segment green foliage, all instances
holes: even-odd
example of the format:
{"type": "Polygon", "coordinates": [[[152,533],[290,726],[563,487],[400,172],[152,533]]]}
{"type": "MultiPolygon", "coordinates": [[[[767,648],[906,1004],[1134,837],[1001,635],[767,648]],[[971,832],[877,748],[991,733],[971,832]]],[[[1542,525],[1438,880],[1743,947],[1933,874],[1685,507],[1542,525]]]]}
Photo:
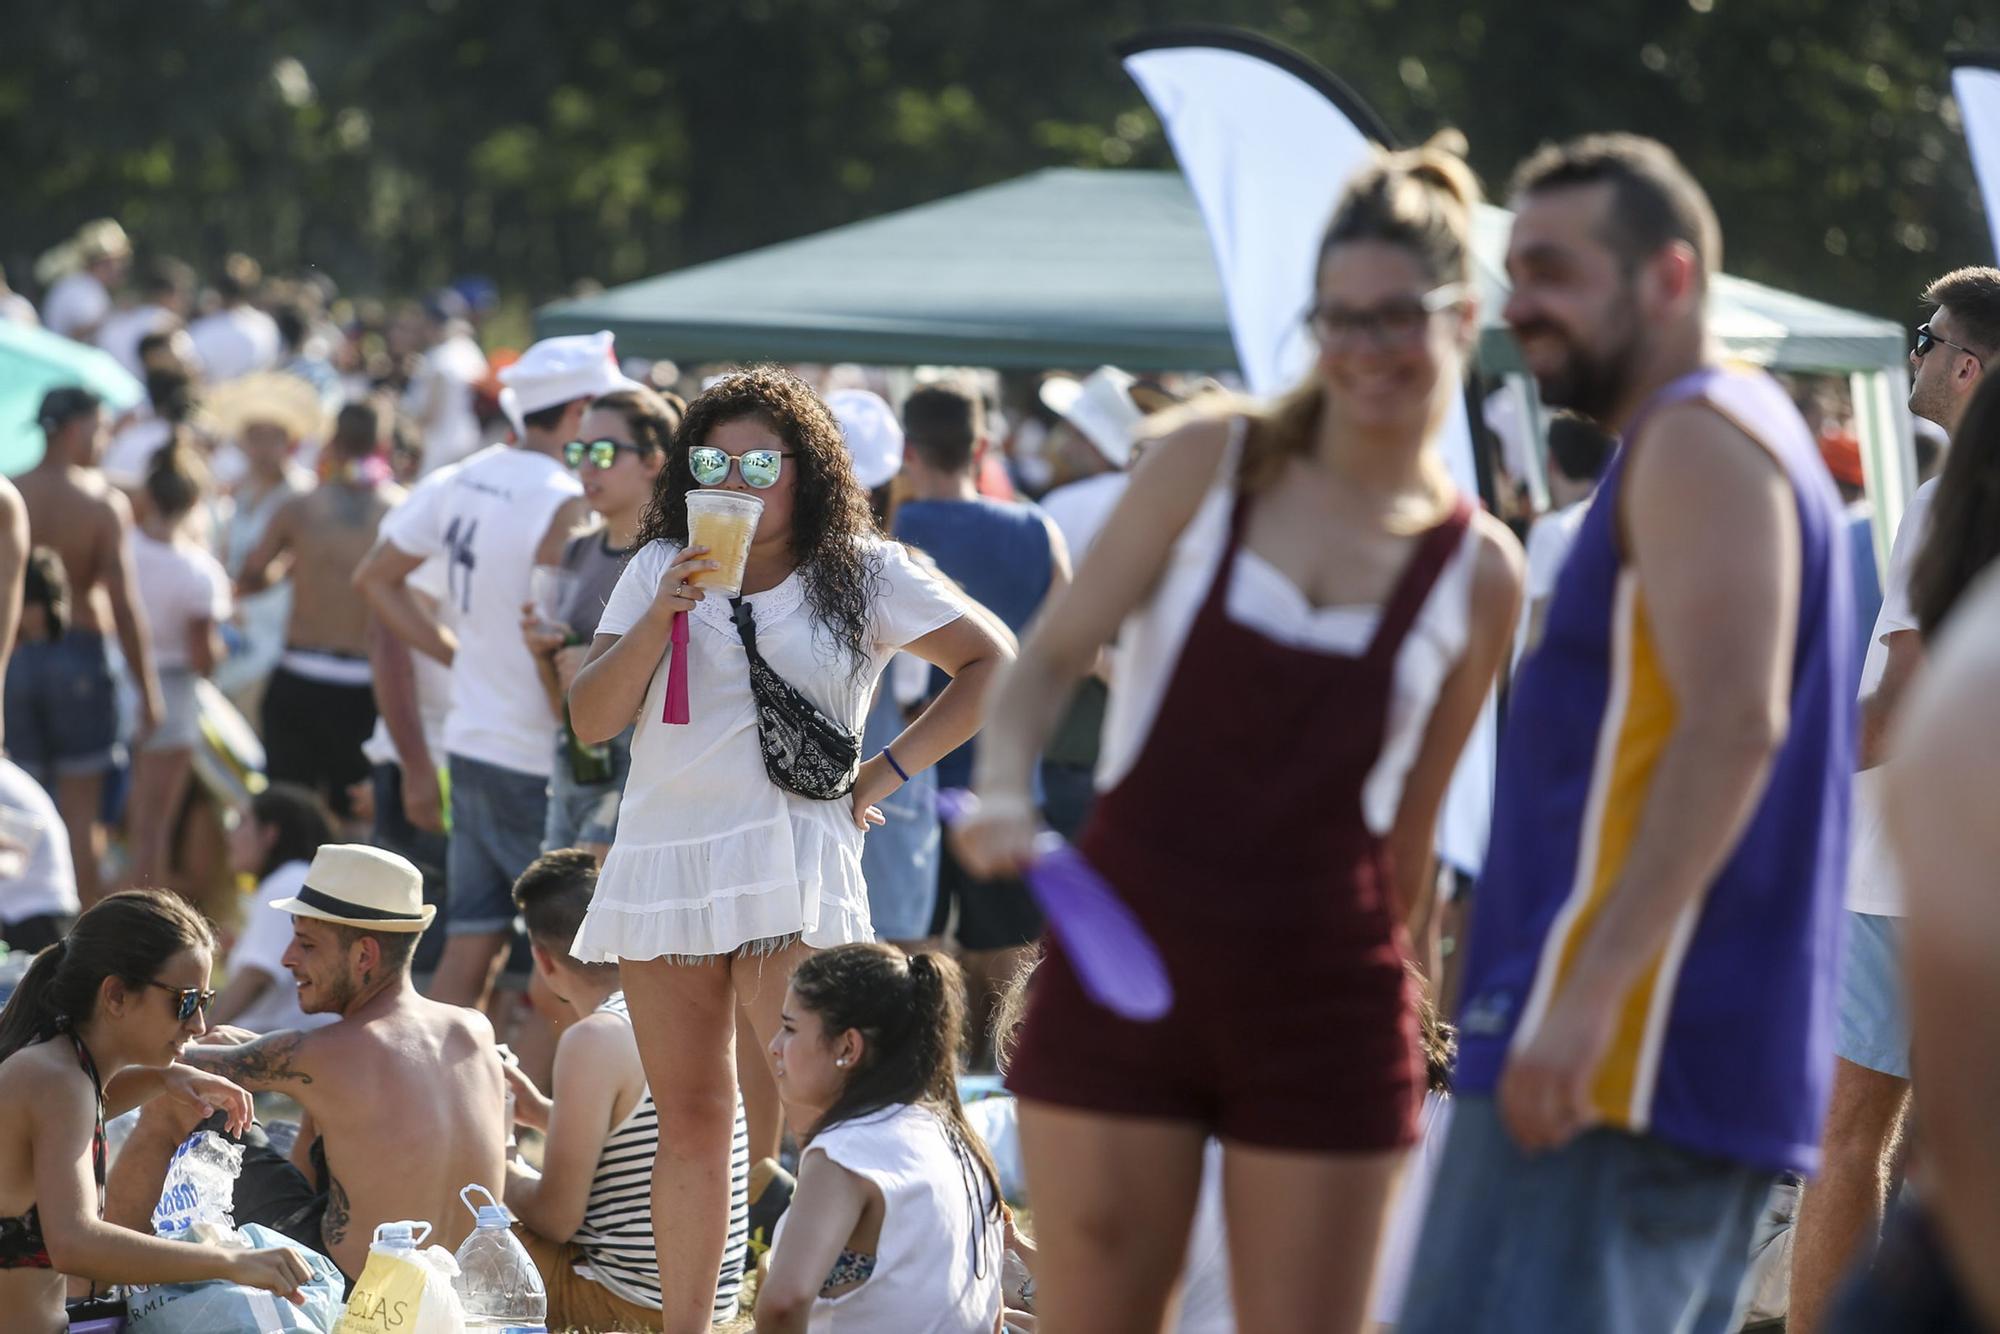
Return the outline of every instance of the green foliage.
{"type": "Polygon", "coordinates": [[[146,7],[119,0],[70,0],[21,13],[0,50],[0,258],[21,281],[35,255],[91,216],[118,215],[145,248],[180,254],[209,269],[226,249],[247,248],[278,271],[321,266],[353,291],[413,290],[465,271],[491,272],[514,294],[543,300],[586,278],[611,284],[879,213],[1049,165],[1164,166],[1172,161],[1158,126],[1108,51],[1113,41],[1159,23],[1221,20],[1268,33],[1318,58],[1354,86],[1407,138],[1456,124],[1470,135],[1474,164],[1497,191],[1514,161],[1543,139],[1604,127],[1655,133],[1681,150],[1719,203],[1732,270],[1887,314],[1911,315],[1916,291],[1938,270],[1992,258],[1942,59],[1948,45],[2000,46],[2000,15],[1987,0],[1626,0],[1554,5],[1366,0],[1316,7],[1262,0],[988,0],[618,0],[570,6],[505,0],[360,0],[310,7],[280,0],[198,0],[146,7]]]}

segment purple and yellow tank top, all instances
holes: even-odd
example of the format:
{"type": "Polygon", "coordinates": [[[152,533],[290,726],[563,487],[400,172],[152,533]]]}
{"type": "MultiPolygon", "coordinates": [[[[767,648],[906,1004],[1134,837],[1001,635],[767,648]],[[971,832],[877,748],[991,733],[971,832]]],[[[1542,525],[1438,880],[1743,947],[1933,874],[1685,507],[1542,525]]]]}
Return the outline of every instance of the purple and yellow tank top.
{"type": "MultiPolygon", "coordinates": [[[[1781,388],[1763,373],[1707,368],[1665,386],[1640,411],[1626,435],[1635,440],[1652,413],[1671,404],[1700,400],[1759,442],[1784,467],[1796,498],[1801,542],[1801,580],[1788,731],[1749,825],[1713,883],[1694,899],[1625,1001],[1594,1084],[1594,1102],[1607,1125],[1772,1170],[1813,1171],[1829,1082],[1840,946],[1854,724],[1850,567],[1838,499],[1808,429],[1781,388]]],[[[1621,449],[1608,468],[1557,584],[1540,646],[1524,661],[1512,697],[1499,759],[1491,847],[1475,897],[1462,1011],[1458,1088],[1475,1093],[1494,1089],[1510,1045],[1533,1029],[1562,985],[1594,920],[1621,876],[1679,708],[1650,639],[1644,590],[1618,547],[1617,502],[1628,452],[1621,449]]]]}

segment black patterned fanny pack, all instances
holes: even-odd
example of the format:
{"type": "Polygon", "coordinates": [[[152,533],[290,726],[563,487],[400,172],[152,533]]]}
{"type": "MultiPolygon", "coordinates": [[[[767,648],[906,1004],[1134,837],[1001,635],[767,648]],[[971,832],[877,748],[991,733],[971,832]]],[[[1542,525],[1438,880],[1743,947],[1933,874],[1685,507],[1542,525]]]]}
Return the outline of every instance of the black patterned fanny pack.
{"type": "Polygon", "coordinates": [[[850,794],[856,782],[860,760],[861,738],[832,720],[771,668],[758,650],[752,609],[742,598],[732,599],[732,615],[748,657],[751,688],[756,706],[759,741],[767,776],[783,789],[811,799],[834,801],[850,794]]]}

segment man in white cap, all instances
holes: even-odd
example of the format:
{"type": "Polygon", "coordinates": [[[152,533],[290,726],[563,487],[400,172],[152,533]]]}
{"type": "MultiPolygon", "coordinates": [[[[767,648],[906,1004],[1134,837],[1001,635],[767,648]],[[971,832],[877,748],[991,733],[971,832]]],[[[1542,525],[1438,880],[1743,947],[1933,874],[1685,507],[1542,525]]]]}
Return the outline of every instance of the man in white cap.
{"type": "MultiPolygon", "coordinates": [[[[239,1030],[215,1030],[181,1057],[187,1064],[222,1073],[253,1092],[283,1092],[305,1112],[290,1164],[279,1158],[253,1129],[235,1192],[235,1219],[262,1223],[329,1255],[350,1279],[361,1273],[375,1226],[386,1221],[421,1218],[436,1225],[435,1241],[453,1248],[469,1234],[473,1220],[457,1199],[460,1188],[475,1182],[500,1195],[505,1183],[505,1077],[491,1024],[478,1012],[426,1000],[411,985],[409,966],[415,943],[437,911],[423,904],[420,873],[402,857],[365,845],[327,844],[318,850],[298,894],[262,909],[291,913],[295,936],[282,961],[295,980],[300,1007],[309,1014],[338,1013],[335,1023],[305,1032],[289,1030],[254,1037],[239,1030]]],[[[107,1186],[107,1218],[146,1231],[173,1151],[203,1117],[162,1098],[156,1111],[144,1113],[119,1155],[107,1186]]]]}
{"type": "Polygon", "coordinates": [[[519,434],[515,446],[490,448],[424,479],[381,524],[382,538],[355,577],[387,628],[416,650],[452,667],[452,708],[445,727],[452,820],[447,868],[447,940],[430,993],[448,1003],[479,1006],[487,1001],[514,928],[511,885],[540,852],[557,721],[519,629],[520,608],[530,600],[531,572],[550,532],[566,535],[587,522],[589,511],[579,480],[561,461],[563,446],[575,436],[589,403],[602,394],[635,386],[617,368],[610,333],[542,339],[502,372],[501,405],[519,434]],[[435,556],[446,561],[452,627],[414,596],[406,581],[424,560],[435,556]]]}
{"type": "Polygon", "coordinates": [[[1134,436],[1145,415],[1131,396],[1135,378],[1114,366],[1102,366],[1081,381],[1062,375],[1045,380],[1038,393],[1044,405],[1062,418],[1065,427],[1090,447],[1083,456],[1091,474],[1056,488],[1042,498],[1041,507],[1060,528],[1073,558],[1078,564],[1123,493],[1134,450],[1134,436]]]}

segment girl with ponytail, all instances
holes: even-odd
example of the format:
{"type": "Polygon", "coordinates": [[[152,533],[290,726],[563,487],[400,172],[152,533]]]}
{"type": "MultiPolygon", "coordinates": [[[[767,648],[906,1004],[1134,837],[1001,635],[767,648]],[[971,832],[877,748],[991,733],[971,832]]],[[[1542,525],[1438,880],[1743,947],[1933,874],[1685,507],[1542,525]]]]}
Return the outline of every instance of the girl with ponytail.
{"type": "Polygon", "coordinates": [[[1397,1171],[1416,1135],[1423,1085],[1403,927],[1431,886],[1432,842],[1447,784],[1507,650],[1522,584],[1519,545],[1453,485],[1438,445],[1478,330],[1471,230],[1479,193],[1455,136],[1407,152],[1380,153],[1348,183],[1300,291],[1301,330],[1317,352],[1302,383],[1276,401],[1191,408],[1157,427],[1120,502],[1069,589],[1047,605],[990,707],[974,779],[978,810],[955,831],[962,860],[979,876],[1017,873],[1034,858],[1039,829],[1030,781],[1071,689],[1112,641],[1123,650],[1097,774],[1100,793],[1077,847],[1131,906],[1158,947],[1174,988],[1174,1007],[1156,1024],[1129,1023],[1091,1001],[1057,940],[1038,971],[1011,1071],[1040,1246],[1036,1311],[1043,1334],[1133,1334],[1160,1329],[1184,1252],[1207,1140],[1223,1142],[1241,1328],[1354,1332],[1365,1320],[1370,1278],[1397,1171]],[[1271,1247],[1272,1236],[1314,1236],[1312,1247],[1271,1247]]]}
{"type": "Polygon", "coordinates": [[[165,1093],[207,1110],[224,1109],[232,1131],[240,1132],[251,1119],[250,1095],[229,1081],[175,1062],[182,1047],[206,1031],[205,1008],[214,999],[207,982],[215,940],[206,922],[175,896],[154,890],[112,894],[82,914],[69,936],[41,951],[0,1014],[0,1330],[33,1334],[64,1330],[65,1276],[89,1279],[94,1284],[153,1284],[225,1279],[292,1297],[311,1273],[291,1249],[243,1250],[160,1240],[102,1221],[102,1196],[106,1166],[104,1121],[165,1093]]]}
{"type": "Polygon", "coordinates": [[[991,1155],[966,1120],[957,1090],[959,1047],[965,1024],[962,975],[955,962],[937,953],[906,955],[890,945],[863,942],[812,954],[793,974],[771,1050],[779,1090],[802,1149],[797,1191],[778,1233],[769,1271],[760,1288],[756,1314],[759,1334],[844,1328],[908,1331],[912,1334],[991,1334],[1000,1319],[1004,1208],[991,1155]]]}

